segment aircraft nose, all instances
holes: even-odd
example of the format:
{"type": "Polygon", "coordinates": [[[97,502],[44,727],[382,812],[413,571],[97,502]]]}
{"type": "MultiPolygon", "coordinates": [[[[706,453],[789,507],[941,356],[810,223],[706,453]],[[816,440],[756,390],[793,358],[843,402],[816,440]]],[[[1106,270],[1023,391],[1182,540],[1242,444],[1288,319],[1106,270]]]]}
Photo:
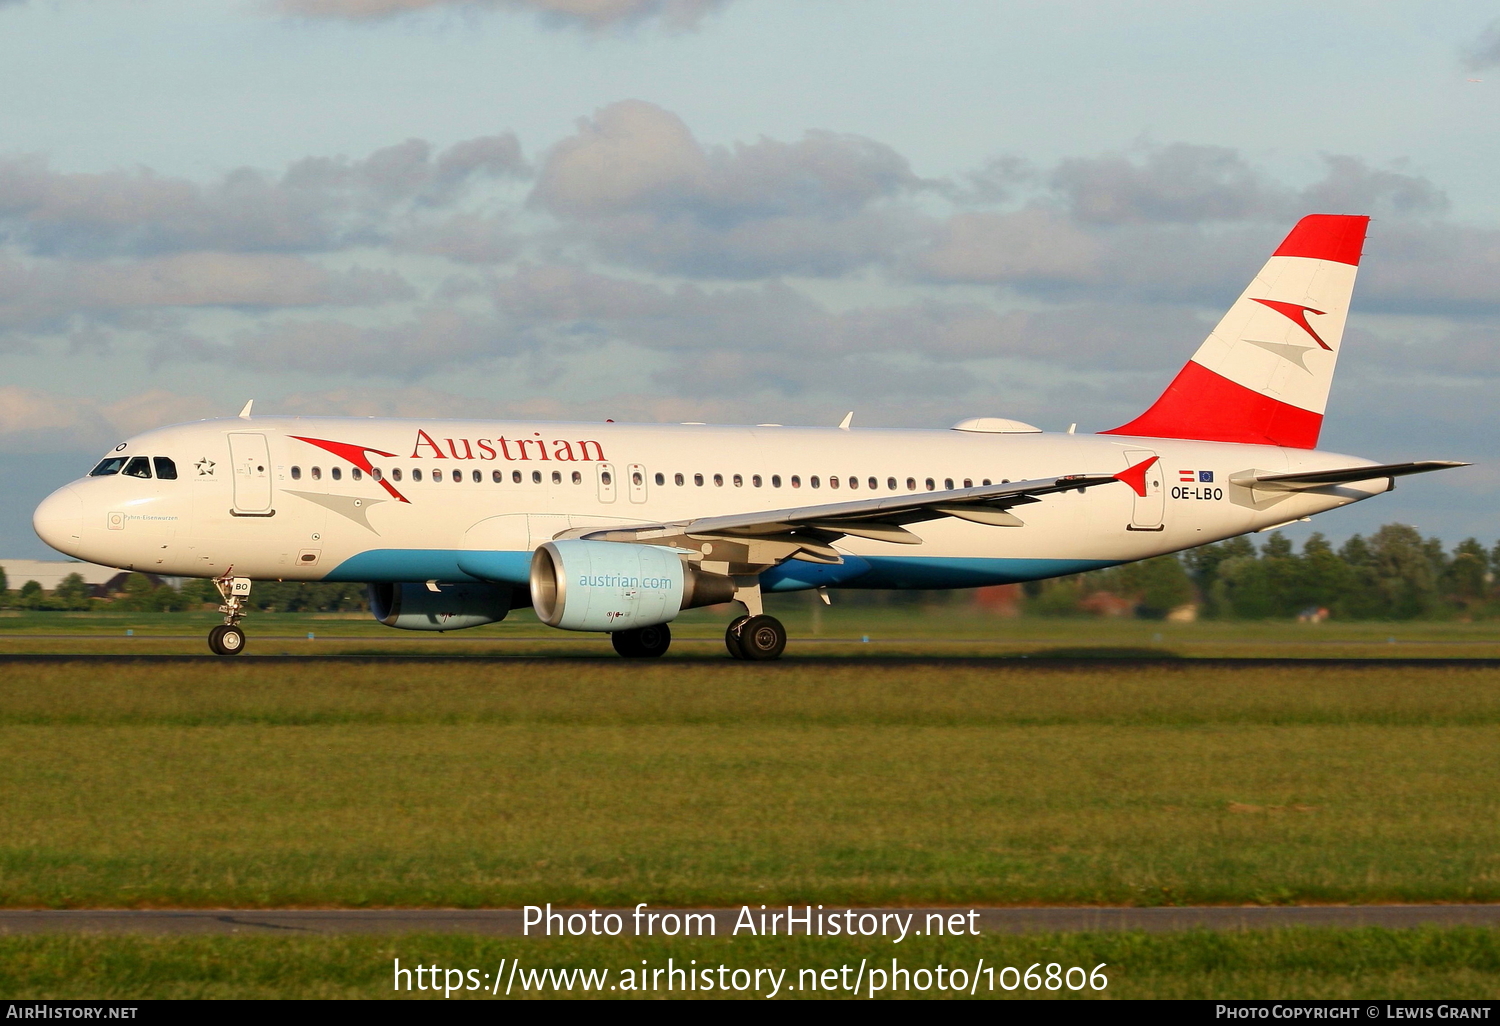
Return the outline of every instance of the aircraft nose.
{"type": "Polygon", "coordinates": [[[49,546],[67,555],[75,555],[81,540],[83,516],[83,502],[71,486],[66,486],[51,494],[38,506],[33,515],[33,527],[37,535],[49,546]]]}

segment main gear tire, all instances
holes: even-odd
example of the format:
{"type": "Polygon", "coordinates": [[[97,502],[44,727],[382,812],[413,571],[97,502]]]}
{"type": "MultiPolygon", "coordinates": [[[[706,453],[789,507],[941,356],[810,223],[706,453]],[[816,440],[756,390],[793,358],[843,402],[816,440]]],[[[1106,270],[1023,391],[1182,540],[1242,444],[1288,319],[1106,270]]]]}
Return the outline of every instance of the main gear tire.
{"type": "Polygon", "coordinates": [[[671,634],[668,625],[660,624],[641,628],[615,632],[611,636],[612,644],[619,655],[626,658],[658,658],[665,654],[671,644],[671,634]]]}
{"type": "Polygon", "coordinates": [[[752,617],[748,615],[742,615],[730,623],[726,629],[725,636],[726,649],[731,657],[736,660],[742,660],[746,658],[740,646],[740,633],[743,627],[752,617]]]}
{"type": "Polygon", "coordinates": [[[773,616],[761,615],[751,617],[743,624],[739,632],[739,647],[744,659],[752,661],[776,660],[782,656],[787,642],[785,626],[773,616]]]}

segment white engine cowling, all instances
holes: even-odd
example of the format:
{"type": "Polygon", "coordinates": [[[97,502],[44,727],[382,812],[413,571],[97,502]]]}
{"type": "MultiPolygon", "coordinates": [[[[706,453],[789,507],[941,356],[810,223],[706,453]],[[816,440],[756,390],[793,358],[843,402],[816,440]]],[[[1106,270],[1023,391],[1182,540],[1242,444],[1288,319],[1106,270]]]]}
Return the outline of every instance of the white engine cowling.
{"type": "Polygon", "coordinates": [[[435,592],[423,583],[376,583],[369,586],[369,597],[372,615],[388,627],[408,630],[445,631],[469,628],[502,621],[510,611],[511,587],[485,584],[440,584],[435,592]]]}
{"type": "Polygon", "coordinates": [[[565,540],[545,543],[533,553],[530,575],[531,601],[539,619],[550,626],[577,631],[620,631],[671,622],[682,609],[730,601],[735,593],[731,577],[705,573],[683,560],[675,550],[657,546],[601,541],[565,540]]]}

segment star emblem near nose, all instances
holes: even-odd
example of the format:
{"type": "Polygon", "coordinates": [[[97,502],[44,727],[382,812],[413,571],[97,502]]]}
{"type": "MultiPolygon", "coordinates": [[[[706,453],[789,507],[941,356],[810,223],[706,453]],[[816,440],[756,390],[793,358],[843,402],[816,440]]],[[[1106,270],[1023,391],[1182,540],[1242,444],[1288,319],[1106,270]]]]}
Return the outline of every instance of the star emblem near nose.
{"type": "Polygon", "coordinates": [[[199,476],[213,476],[216,463],[205,456],[195,463],[199,476]]]}

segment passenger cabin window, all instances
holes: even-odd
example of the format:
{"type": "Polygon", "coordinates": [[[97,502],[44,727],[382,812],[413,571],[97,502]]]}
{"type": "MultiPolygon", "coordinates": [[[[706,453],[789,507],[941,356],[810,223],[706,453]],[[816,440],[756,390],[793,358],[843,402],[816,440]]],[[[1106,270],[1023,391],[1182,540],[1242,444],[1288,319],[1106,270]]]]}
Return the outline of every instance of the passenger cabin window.
{"type": "Polygon", "coordinates": [[[454,469],[451,473],[451,477],[454,483],[461,483],[463,478],[462,471],[454,469]]]}
{"type": "Polygon", "coordinates": [[[293,480],[301,480],[301,470],[300,466],[292,466],[290,469],[290,475],[293,480]]]}
{"type": "Polygon", "coordinates": [[[398,467],[399,468],[393,468],[391,474],[393,480],[399,482],[402,480],[403,474],[402,469],[398,467]]]}
{"type": "MultiPolygon", "coordinates": [[[[640,470],[632,471],[632,484],[638,487],[644,485],[644,476],[640,470]]],[[[581,483],[581,475],[575,471],[573,475],[574,483],[581,483]]]]}
{"type": "MultiPolygon", "coordinates": [[[[871,490],[878,490],[878,479],[871,476],[868,480],[868,488],[871,490]]],[[[894,480],[892,480],[891,485],[894,489],[894,480]]]]}
{"type": "Polygon", "coordinates": [[[482,472],[476,469],[472,471],[472,479],[474,483],[482,483],[482,472]]]}
{"type": "Polygon", "coordinates": [[[139,456],[130,459],[123,471],[123,475],[146,479],[152,477],[148,457],[139,456]]]}
{"type": "Polygon", "coordinates": [[[739,474],[733,475],[732,482],[735,487],[743,487],[743,477],[739,474]]]}
{"type": "Polygon", "coordinates": [[[331,480],[338,481],[342,479],[342,470],[338,467],[333,467],[330,471],[331,480]]]}
{"type": "Polygon", "coordinates": [[[700,473],[696,473],[693,475],[694,485],[700,487],[704,485],[704,476],[700,473]]]}
{"type": "MultiPolygon", "coordinates": [[[[600,481],[603,485],[607,486],[611,485],[613,481],[611,472],[605,471],[600,474],[600,481]]],[[[699,482],[701,485],[701,480],[699,482]]]]}
{"type": "Polygon", "coordinates": [[[655,483],[659,486],[664,486],[665,482],[665,475],[658,471],[654,476],[655,483]]]}
{"type": "MultiPolygon", "coordinates": [[[[581,485],[583,479],[580,471],[574,470],[571,474],[571,482],[575,485],[581,485]]],[[[638,472],[634,475],[636,484],[641,484],[641,476],[638,472]]]]}
{"type": "Polygon", "coordinates": [[[782,480],[780,475],[772,475],[771,480],[772,487],[779,488],[782,486],[782,480]]]}
{"type": "Polygon", "coordinates": [[[310,475],[313,480],[320,480],[322,476],[322,472],[320,467],[315,466],[310,469],[310,475]]]}
{"type": "Polygon", "coordinates": [[[562,476],[560,471],[554,470],[551,474],[552,484],[562,484],[562,476]]]}
{"type": "Polygon", "coordinates": [[[723,487],[724,479],[722,474],[717,473],[713,475],[713,482],[716,487],[723,487]]]}
{"type": "Polygon", "coordinates": [[[360,481],[362,478],[362,473],[360,469],[356,467],[357,468],[351,468],[351,478],[355,481],[360,481]]]}
{"type": "Polygon", "coordinates": [[[153,458],[153,462],[157,479],[166,480],[177,480],[177,470],[174,461],[169,458],[157,456],[153,458]]]}
{"type": "Polygon", "coordinates": [[[512,482],[516,484],[522,483],[523,477],[521,471],[517,470],[512,472],[512,482]]]}
{"type": "Polygon", "coordinates": [[[542,475],[540,471],[533,471],[531,476],[533,484],[540,484],[542,480],[542,475]]]}
{"type": "Polygon", "coordinates": [[[89,476],[107,476],[119,474],[128,457],[119,456],[112,456],[103,460],[91,471],[89,476]]]}
{"type": "Polygon", "coordinates": [[[762,487],[762,476],[757,474],[753,475],[751,479],[753,487],[759,488],[762,487]]]}
{"type": "Polygon", "coordinates": [[[954,479],[945,479],[944,484],[944,488],[947,490],[952,490],[954,487],[954,479]]]}
{"type": "Polygon", "coordinates": [[[917,487],[916,480],[909,477],[906,481],[906,490],[913,493],[917,487]]]}
{"type": "Polygon", "coordinates": [[[381,468],[377,467],[372,467],[371,474],[372,479],[378,482],[383,479],[383,472],[381,468]]]}
{"type": "Polygon", "coordinates": [[[498,484],[503,482],[503,472],[497,469],[492,471],[492,481],[498,484]]]}
{"type": "Polygon", "coordinates": [[[801,480],[799,475],[793,475],[790,479],[790,486],[793,488],[801,488],[801,480]]]}
{"type": "Polygon", "coordinates": [[[898,483],[896,478],[892,477],[887,479],[887,486],[889,490],[894,491],[898,488],[898,483]]]}
{"type": "Polygon", "coordinates": [[[967,479],[967,478],[963,480],[963,488],[969,488],[973,487],[972,479],[967,479]]]}
{"type": "Polygon", "coordinates": [[[930,478],[925,480],[926,490],[930,491],[935,490],[935,480],[930,478]]]}
{"type": "Polygon", "coordinates": [[[674,475],[674,481],[677,486],[684,486],[684,476],[681,472],[674,475]]]}
{"type": "MultiPolygon", "coordinates": [[[[422,472],[420,468],[413,468],[412,473],[412,480],[419,483],[422,479],[422,472]]],[[[314,468],[314,473],[316,477],[316,468],[314,468]]]]}

